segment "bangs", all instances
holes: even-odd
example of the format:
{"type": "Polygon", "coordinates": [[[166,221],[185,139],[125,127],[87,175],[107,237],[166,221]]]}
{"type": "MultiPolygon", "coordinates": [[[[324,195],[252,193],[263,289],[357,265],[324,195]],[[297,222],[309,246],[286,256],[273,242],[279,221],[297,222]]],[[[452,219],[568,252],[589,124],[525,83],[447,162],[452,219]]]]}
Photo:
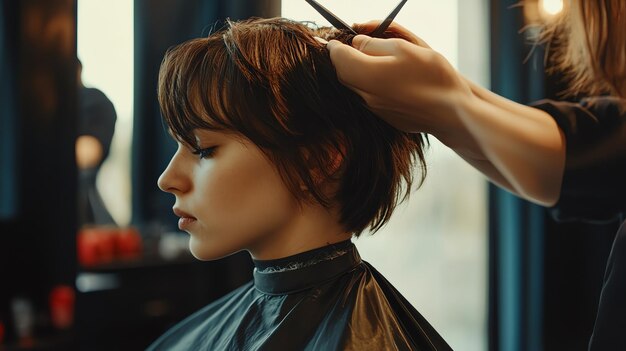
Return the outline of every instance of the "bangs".
{"type": "Polygon", "coordinates": [[[169,49],[165,55],[159,73],[158,98],[164,120],[174,138],[190,147],[196,147],[195,129],[204,129],[224,131],[232,131],[234,128],[228,115],[232,115],[229,110],[234,104],[229,100],[230,83],[234,68],[227,56],[225,45],[221,38],[210,37],[194,39],[169,49]]]}

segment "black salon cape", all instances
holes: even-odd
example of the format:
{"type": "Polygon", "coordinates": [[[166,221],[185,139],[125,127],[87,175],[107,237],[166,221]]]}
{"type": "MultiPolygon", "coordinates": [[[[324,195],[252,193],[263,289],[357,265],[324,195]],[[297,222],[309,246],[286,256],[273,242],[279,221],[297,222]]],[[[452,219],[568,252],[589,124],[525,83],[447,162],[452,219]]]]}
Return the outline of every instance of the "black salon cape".
{"type": "Polygon", "coordinates": [[[281,259],[268,261],[255,261],[254,280],[205,307],[171,329],[150,346],[147,350],[319,350],[323,351],[342,350],[452,350],[433,328],[383,276],[367,263],[361,260],[355,247],[349,240],[344,242],[281,259]]]}
{"type": "Polygon", "coordinates": [[[589,350],[626,350],[626,224],[625,220],[626,216],[626,100],[609,97],[599,97],[583,100],[579,103],[559,102],[546,100],[536,103],[535,106],[549,113],[555,120],[564,133],[566,141],[566,164],[560,198],[555,206],[551,210],[555,219],[562,221],[574,220],[601,223],[605,223],[620,220],[622,224],[615,238],[608,261],[593,334],[589,346],[589,350]]]}

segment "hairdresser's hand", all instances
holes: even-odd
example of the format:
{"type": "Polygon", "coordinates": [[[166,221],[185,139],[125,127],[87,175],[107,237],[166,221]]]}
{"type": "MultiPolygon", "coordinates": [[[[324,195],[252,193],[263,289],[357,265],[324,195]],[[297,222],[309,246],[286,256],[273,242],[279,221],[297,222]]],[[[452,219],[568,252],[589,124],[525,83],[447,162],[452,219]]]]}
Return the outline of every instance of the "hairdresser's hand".
{"type": "Polygon", "coordinates": [[[391,124],[400,129],[411,132],[428,132],[436,135],[447,134],[458,125],[457,107],[464,98],[471,96],[471,90],[462,78],[443,56],[428,47],[421,39],[396,24],[390,28],[396,37],[404,38],[383,39],[373,38],[363,35],[356,36],[353,41],[353,47],[334,41],[329,42],[328,47],[340,81],[363,97],[371,110],[391,124]]]}
{"type": "MultiPolygon", "coordinates": [[[[419,46],[430,49],[430,46],[422,39],[407,29],[396,22],[392,22],[383,35],[387,38],[396,38],[403,39],[412,43],[419,46]]],[[[352,27],[357,33],[366,35],[372,32],[380,25],[381,21],[379,20],[373,20],[368,22],[360,24],[356,24],[352,27]]]]}

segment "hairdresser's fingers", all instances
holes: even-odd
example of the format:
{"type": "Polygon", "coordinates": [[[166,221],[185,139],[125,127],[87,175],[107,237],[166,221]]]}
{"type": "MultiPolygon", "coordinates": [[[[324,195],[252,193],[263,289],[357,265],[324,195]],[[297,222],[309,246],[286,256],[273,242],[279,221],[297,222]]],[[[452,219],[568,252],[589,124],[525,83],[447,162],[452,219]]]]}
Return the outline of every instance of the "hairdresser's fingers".
{"type": "MultiPolygon", "coordinates": [[[[401,25],[395,22],[392,22],[385,32],[385,37],[394,38],[398,38],[406,40],[412,43],[423,47],[430,48],[430,46],[422,39],[401,25]]],[[[368,34],[375,30],[381,22],[380,20],[373,20],[368,22],[359,24],[354,24],[353,29],[360,34],[368,34]]]]}
{"type": "Polygon", "coordinates": [[[431,48],[423,39],[396,22],[392,22],[388,28],[386,32],[392,33],[396,37],[404,39],[410,42],[419,46],[427,48],[431,48]]]}
{"type": "Polygon", "coordinates": [[[330,57],[337,72],[338,77],[341,82],[347,86],[355,90],[363,90],[363,87],[371,85],[372,76],[377,71],[384,69],[384,64],[390,57],[382,57],[370,56],[348,45],[342,43],[332,39],[327,46],[330,53],[330,57]],[[363,74],[363,72],[369,72],[369,74],[363,74]]]}
{"type": "Polygon", "coordinates": [[[401,45],[413,45],[401,39],[386,39],[374,38],[363,35],[358,35],[353,38],[352,45],[354,48],[367,55],[374,56],[395,56],[399,54],[402,49],[401,45]]]}

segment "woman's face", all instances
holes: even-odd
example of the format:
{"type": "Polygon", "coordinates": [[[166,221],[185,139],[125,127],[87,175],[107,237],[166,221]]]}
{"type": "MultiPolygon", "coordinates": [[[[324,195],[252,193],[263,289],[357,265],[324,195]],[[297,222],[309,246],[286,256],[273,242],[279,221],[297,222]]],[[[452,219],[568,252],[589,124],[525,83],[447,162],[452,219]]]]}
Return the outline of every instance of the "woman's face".
{"type": "Polygon", "coordinates": [[[217,259],[244,249],[262,247],[264,242],[270,242],[284,235],[299,208],[297,201],[287,189],[275,167],[251,141],[236,135],[199,129],[195,131],[198,149],[206,151],[200,154],[180,143],[169,164],[158,180],[159,188],[176,196],[174,211],[180,217],[179,228],[190,234],[190,250],[196,258],[203,260],[217,259]]]}

